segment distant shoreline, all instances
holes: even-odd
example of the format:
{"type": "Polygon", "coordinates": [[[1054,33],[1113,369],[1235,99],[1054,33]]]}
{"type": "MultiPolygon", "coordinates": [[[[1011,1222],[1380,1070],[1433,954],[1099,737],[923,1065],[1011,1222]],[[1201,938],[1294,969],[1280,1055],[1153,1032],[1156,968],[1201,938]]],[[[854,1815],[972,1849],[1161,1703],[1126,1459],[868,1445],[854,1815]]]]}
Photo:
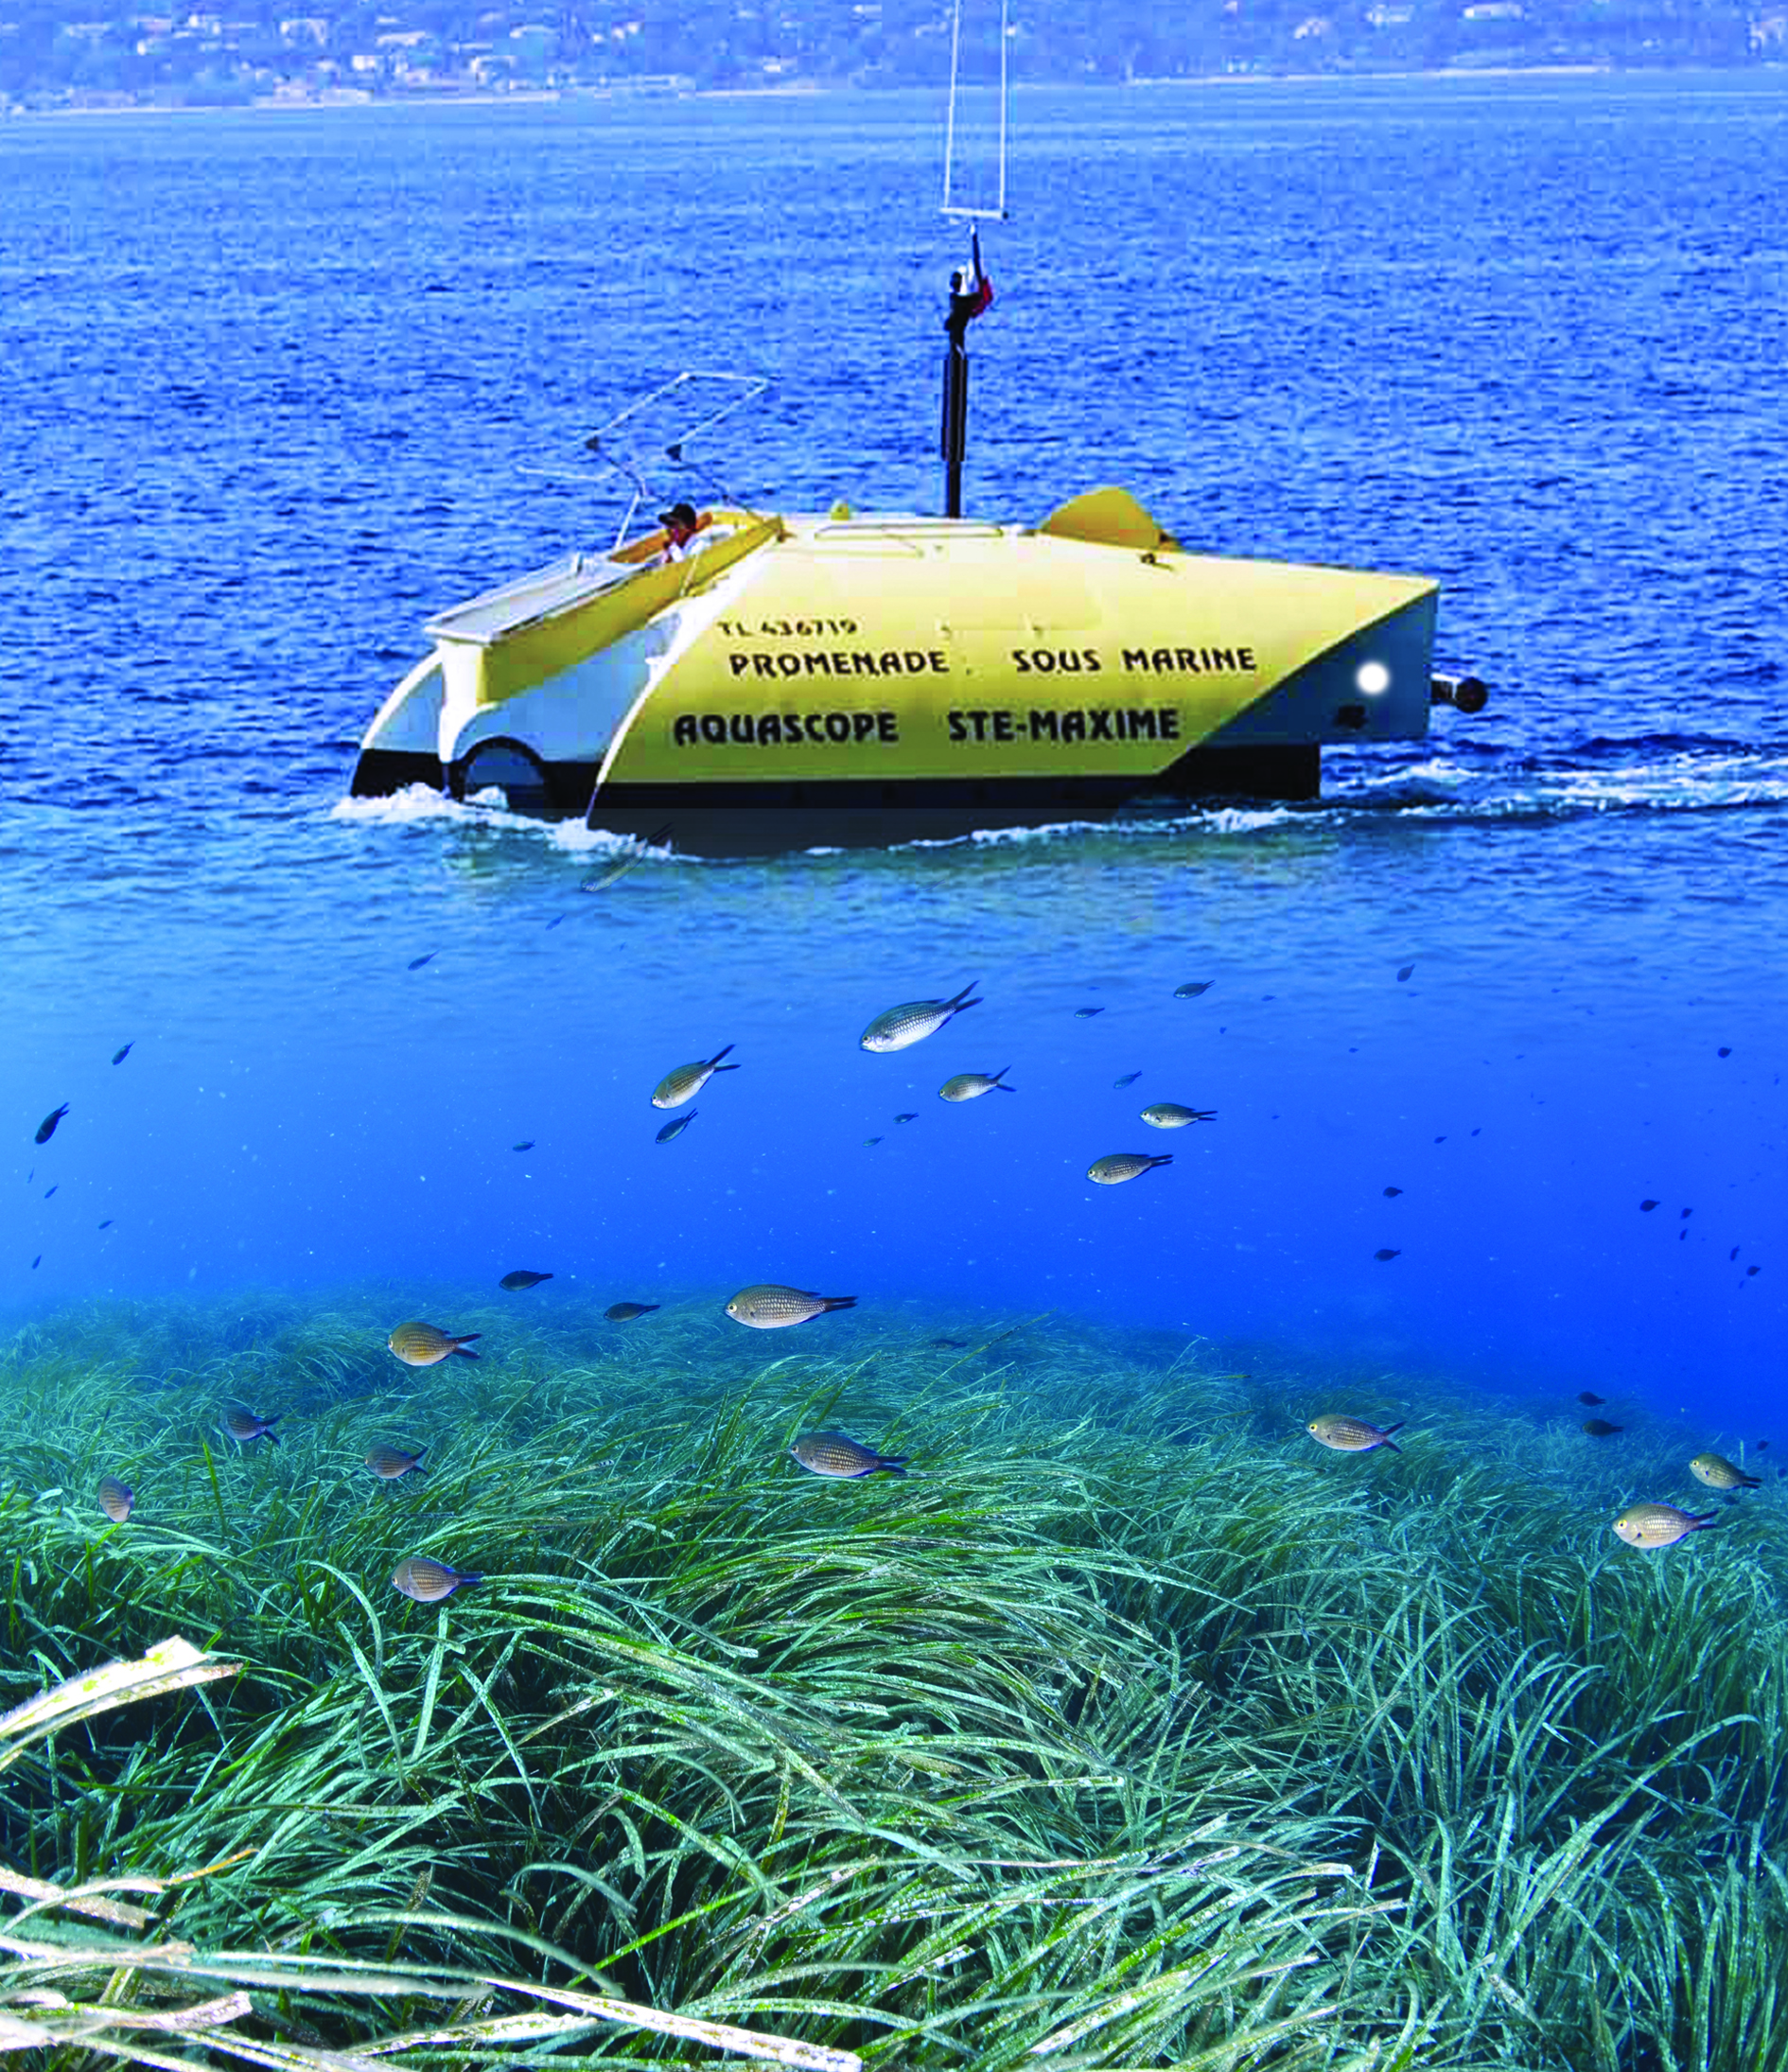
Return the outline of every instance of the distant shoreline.
{"type": "MultiPolygon", "coordinates": [[[[792,80],[779,85],[677,88],[587,85],[497,92],[459,91],[379,95],[349,88],[307,95],[269,95],[237,102],[186,103],[148,99],[35,108],[14,103],[0,109],[0,119],[165,115],[273,114],[357,110],[412,111],[433,108],[494,108],[573,103],[815,98],[828,95],[873,97],[916,89],[792,80]]],[[[1771,63],[1742,66],[1678,65],[1633,67],[1605,61],[1439,67],[1363,72],[1231,73],[1155,77],[1087,83],[1084,90],[1249,88],[1585,78],[1664,79],[1684,76],[1779,77],[1787,67],[1771,63]]],[[[1069,80],[1025,81],[1016,91],[1076,91],[1084,83],[1069,80]]]]}

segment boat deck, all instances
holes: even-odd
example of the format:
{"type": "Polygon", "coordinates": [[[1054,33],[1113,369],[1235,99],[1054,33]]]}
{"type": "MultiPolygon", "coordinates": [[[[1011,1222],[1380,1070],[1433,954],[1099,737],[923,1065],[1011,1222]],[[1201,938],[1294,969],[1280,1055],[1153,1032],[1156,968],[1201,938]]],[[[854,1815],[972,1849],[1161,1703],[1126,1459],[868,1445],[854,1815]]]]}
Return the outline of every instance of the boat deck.
{"type": "Polygon", "coordinates": [[[628,581],[640,571],[637,567],[604,556],[574,553],[562,560],[524,575],[441,613],[427,623],[426,630],[431,637],[487,646],[525,627],[559,616],[628,581]]]}

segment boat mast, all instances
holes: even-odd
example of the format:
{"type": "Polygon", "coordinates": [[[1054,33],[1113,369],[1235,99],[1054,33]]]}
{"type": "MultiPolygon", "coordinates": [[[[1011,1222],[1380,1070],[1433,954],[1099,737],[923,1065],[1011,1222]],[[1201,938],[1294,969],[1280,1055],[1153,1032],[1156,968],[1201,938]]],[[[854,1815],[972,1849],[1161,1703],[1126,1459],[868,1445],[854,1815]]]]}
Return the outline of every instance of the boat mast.
{"type": "Polygon", "coordinates": [[[942,214],[971,224],[971,265],[953,273],[945,327],[948,340],[943,370],[940,449],[945,470],[944,516],[960,518],[962,469],[966,448],[969,365],[966,342],[967,325],[990,305],[993,293],[982,267],[978,237],[979,220],[1005,220],[1008,87],[1008,0],[1001,0],[999,44],[999,84],[996,194],[992,207],[962,204],[954,201],[955,140],[962,0],[955,0],[953,23],[950,85],[946,122],[942,214]]]}

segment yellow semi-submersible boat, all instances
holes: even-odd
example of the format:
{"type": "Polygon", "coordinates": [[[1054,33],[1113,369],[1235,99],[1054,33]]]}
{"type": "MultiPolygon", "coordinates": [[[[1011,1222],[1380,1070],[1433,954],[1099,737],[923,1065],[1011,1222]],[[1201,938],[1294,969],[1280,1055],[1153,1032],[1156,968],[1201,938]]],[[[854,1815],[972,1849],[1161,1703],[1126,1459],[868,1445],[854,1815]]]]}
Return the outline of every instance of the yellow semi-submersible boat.
{"type": "Polygon", "coordinates": [[[1075,499],[1034,526],[922,516],[784,516],[722,506],[704,510],[686,547],[664,526],[600,556],[572,555],[441,614],[427,626],[435,646],[391,694],[364,738],[352,791],[376,796],[421,782],[466,799],[495,788],[518,813],[584,817],[591,827],[636,837],[669,826],[675,848],[731,854],[956,835],[971,830],[1110,818],[1122,811],[1211,796],[1315,797],[1323,745],[1421,739],[1436,701],[1476,711],[1483,696],[1476,678],[1436,678],[1430,667],[1438,587],[1425,578],[1185,553],[1129,492],[1107,487],[1075,499]]]}

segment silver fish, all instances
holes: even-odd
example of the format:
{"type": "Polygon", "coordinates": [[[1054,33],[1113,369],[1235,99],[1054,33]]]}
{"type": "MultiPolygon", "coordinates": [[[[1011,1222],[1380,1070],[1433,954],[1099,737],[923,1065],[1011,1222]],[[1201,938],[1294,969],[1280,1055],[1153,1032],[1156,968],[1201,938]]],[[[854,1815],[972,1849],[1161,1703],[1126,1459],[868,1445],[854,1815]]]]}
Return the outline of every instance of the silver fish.
{"type": "Polygon", "coordinates": [[[737,1292],[726,1306],[726,1311],[734,1321],[754,1328],[776,1328],[798,1324],[832,1310],[855,1307],[856,1297],[833,1298],[779,1284],[755,1284],[737,1292]]]}
{"type": "Polygon", "coordinates": [[[644,837],[632,837],[632,849],[593,877],[584,882],[579,889],[587,893],[600,892],[615,883],[640,859],[648,850],[659,847],[666,842],[673,831],[672,826],[668,824],[644,837]]]}
{"type": "Polygon", "coordinates": [[[1217,1111],[1199,1111],[1175,1102],[1157,1102],[1140,1112],[1140,1118],[1157,1129],[1176,1129],[1215,1118],[1217,1111]]]}
{"type": "Polygon", "coordinates": [[[1212,986],[1213,981],[1186,982],[1174,990],[1173,997],[1183,999],[1200,996],[1212,986]]]}
{"type": "Polygon", "coordinates": [[[1714,1452],[1705,1452],[1694,1457],[1690,1463],[1691,1470],[1700,1482],[1709,1486],[1724,1490],[1760,1487],[1762,1480],[1751,1476],[1724,1457],[1714,1452]]]}
{"type": "Polygon", "coordinates": [[[1156,1167],[1173,1163],[1171,1154],[1153,1155],[1131,1152],[1121,1152],[1099,1157],[1087,1169],[1087,1177],[1096,1183],[1109,1185],[1129,1181],[1156,1167]]]}
{"type": "Polygon", "coordinates": [[[460,1587],[482,1583],[482,1574],[460,1571],[426,1556],[412,1556],[400,1560],[391,1578],[392,1586],[418,1603],[434,1603],[446,1598],[460,1587]]]}
{"type": "Polygon", "coordinates": [[[1627,1544],[1642,1550],[1656,1550],[1674,1544],[1692,1532],[1713,1524],[1716,1514],[1691,1514],[1668,1503],[1640,1501],[1632,1505],[1613,1522],[1613,1532],[1627,1544]]]}
{"type": "Polygon", "coordinates": [[[910,1456],[886,1456],[840,1433],[828,1431],[804,1435],[790,1447],[791,1457],[811,1472],[833,1479],[858,1479],[880,1471],[903,1477],[910,1456]]]}
{"type": "Polygon", "coordinates": [[[101,1479],[98,1487],[98,1500],[103,1512],[115,1523],[125,1522],[131,1516],[134,1499],[132,1489],[117,1478],[109,1474],[101,1479]]]}
{"type": "Polygon", "coordinates": [[[957,1103],[973,1099],[997,1088],[1002,1091],[1016,1091],[1003,1083],[1005,1075],[1010,1069],[1009,1065],[991,1075],[971,1072],[960,1073],[952,1077],[939,1088],[939,1097],[949,1102],[957,1103]]]}
{"type": "Polygon", "coordinates": [[[1400,1453],[1391,1435],[1404,1427],[1402,1419],[1386,1428],[1379,1428],[1366,1421],[1341,1414],[1325,1414],[1310,1421],[1306,1428],[1321,1444],[1333,1449],[1356,1452],[1371,1450],[1382,1446],[1400,1453]]]}
{"type": "Polygon", "coordinates": [[[427,1470],[420,1466],[422,1454],[428,1450],[426,1447],[412,1453],[383,1443],[377,1443],[364,1455],[364,1465],[382,1480],[394,1480],[411,1471],[426,1476],[427,1470]]]}
{"type": "Polygon", "coordinates": [[[233,1407],[224,1414],[223,1425],[228,1434],[239,1444],[246,1445],[263,1436],[277,1447],[279,1440],[272,1427],[280,1420],[280,1415],[265,1419],[238,1407],[233,1407]]]}
{"type": "Polygon", "coordinates": [[[479,1357],[469,1350],[470,1342],[482,1335],[479,1333],[456,1335],[446,1332],[425,1322],[412,1321],[397,1326],[388,1337],[388,1346],[406,1365],[424,1366],[435,1364],[452,1355],[475,1360],[479,1357]]]}
{"type": "Polygon", "coordinates": [[[972,997],[975,982],[972,981],[949,1000],[923,1000],[905,1003],[890,1009],[874,1018],[860,1037],[860,1047],[876,1054],[899,1051],[937,1032],[955,1014],[981,1002],[972,997]]]}
{"type": "Polygon", "coordinates": [[[722,1063],[735,1045],[729,1044],[710,1060],[694,1062],[678,1066],[662,1079],[651,1097],[652,1105],[660,1109],[673,1109],[683,1105],[696,1095],[715,1072],[739,1069],[738,1065],[722,1063]]]}

